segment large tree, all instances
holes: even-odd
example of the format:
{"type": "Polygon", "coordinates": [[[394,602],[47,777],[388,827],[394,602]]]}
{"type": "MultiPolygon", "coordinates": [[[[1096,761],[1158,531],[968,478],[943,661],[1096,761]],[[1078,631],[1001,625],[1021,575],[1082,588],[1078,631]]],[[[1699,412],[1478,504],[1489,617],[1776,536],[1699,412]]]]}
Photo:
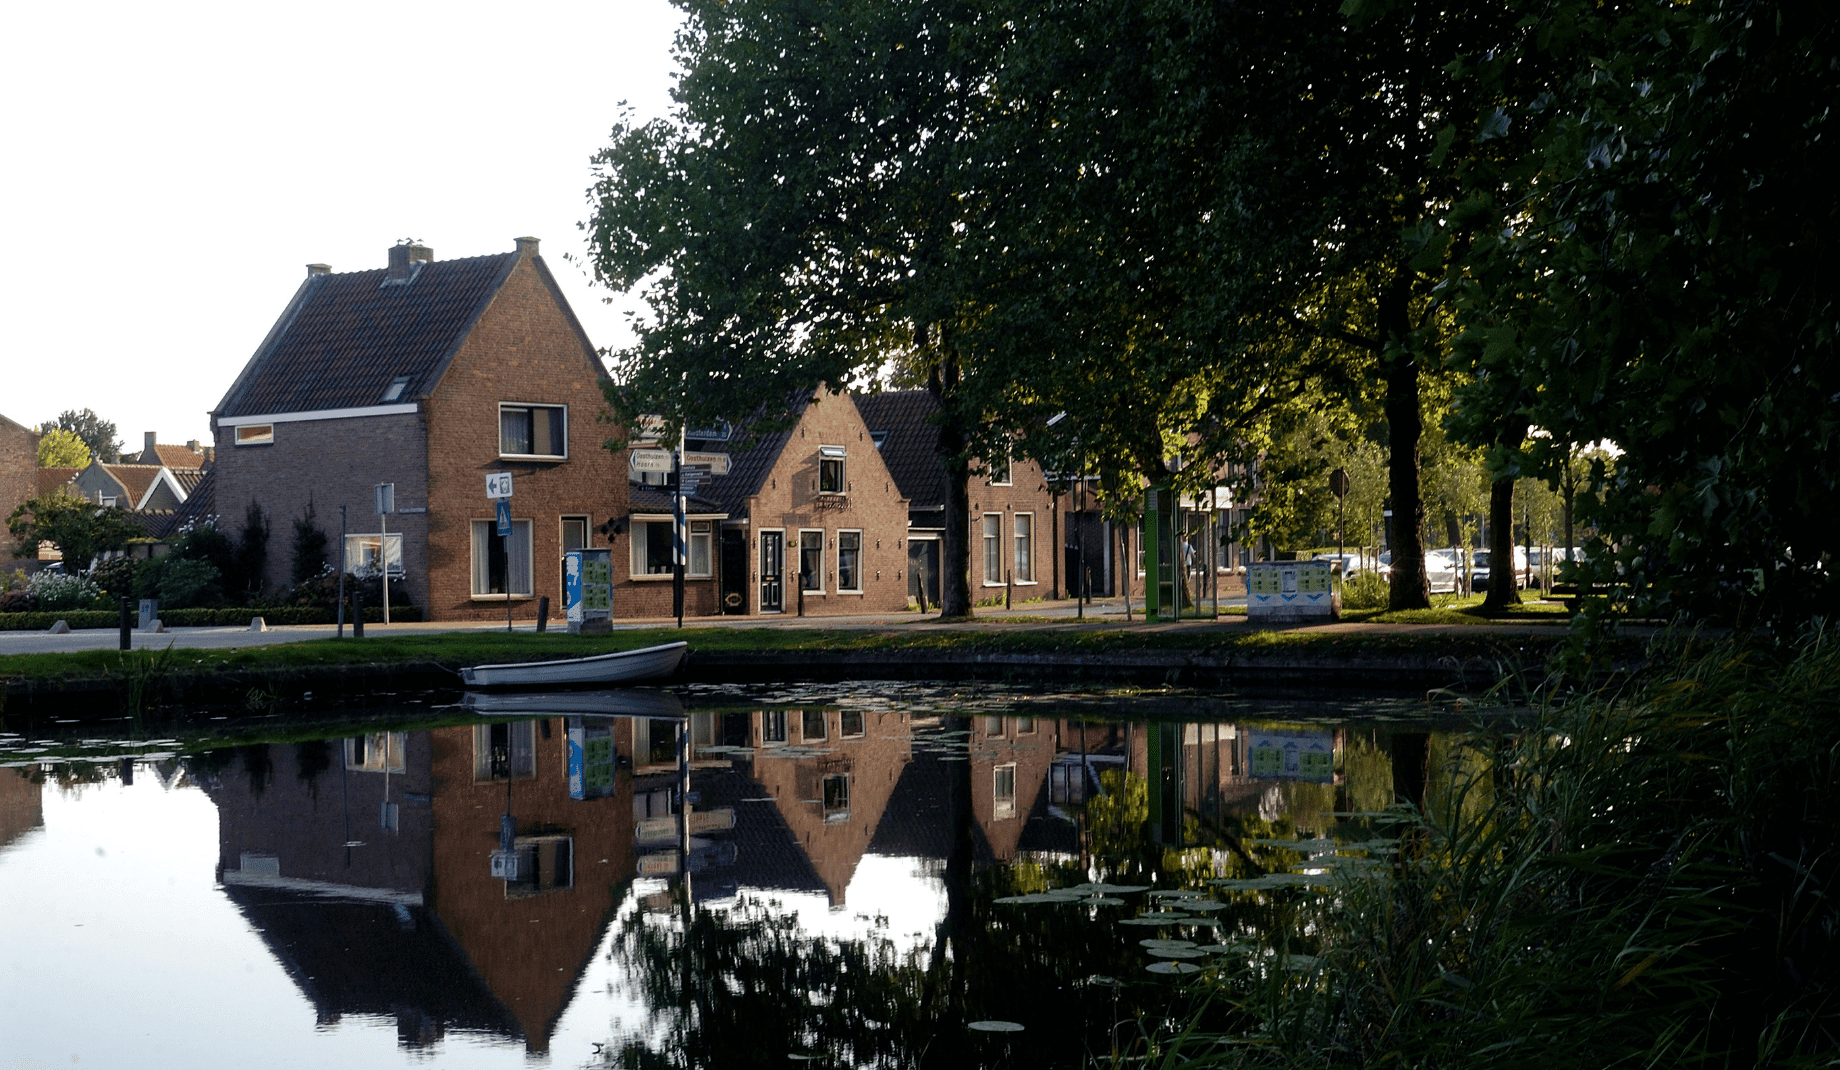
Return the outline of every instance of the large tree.
{"type": "Polygon", "coordinates": [[[94,559],[105,552],[121,550],[132,539],[145,536],[144,527],[126,510],[116,507],[101,507],[80,497],[60,493],[29,500],[15,509],[8,518],[8,530],[15,540],[14,554],[20,557],[35,556],[40,542],[50,542],[60,549],[66,571],[73,574],[87,570],[94,559]]]}
{"type": "Polygon", "coordinates": [[[985,373],[988,355],[967,350],[960,324],[975,312],[955,263],[956,249],[977,216],[978,191],[967,184],[963,159],[989,108],[988,85],[1000,29],[973,6],[944,0],[848,0],[772,3],[681,0],[687,19],[675,46],[683,70],[670,119],[615,127],[612,144],[598,156],[590,234],[595,275],[619,290],[642,284],[651,314],[638,325],[638,344],[617,356],[609,400],[624,417],[661,411],[670,425],[754,418],[757,428],[789,415],[790,400],[821,384],[840,389],[867,386],[896,363],[940,400],[938,451],[948,473],[942,613],[969,614],[966,477],[973,457],[998,453],[1004,436],[967,389],[985,373]]]}
{"type": "Polygon", "coordinates": [[[1460,77],[1503,90],[1491,128],[1524,137],[1528,148],[1471,175],[1470,195],[1453,216],[1468,247],[1460,268],[1469,286],[1466,341],[1479,365],[1526,390],[1528,419],[1551,436],[1528,439],[1526,470],[1551,470],[1577,444],[1612,441],[1621,454],[1585,507],[1609,549],[1592,563],[1593,577],[1639,610],[1726,614],[1749,602],[1777,621],[1803,620],[1832,597],[1840,536],[1829,518],[1840,493],[1839,361],[1835,352],[1840,292],[1829,277],[1840,216],[1830,189],[1840,158],[1831,107],[1840,94],[1840,24],[1818,8],[1751,0],[1686,4],[1549,0],[1517,4],[1515,14],[1540,30],[1476,60],[1460,77]],[[1513,88],[1528,67],[1551,72],[1537,93],[1513,88]]]}
{"type": "Polygon", "coordinates": [[[37,446],[37,462],[39,467],[60,467],[83,468],[90,464],[91,454],[88,445],[73,432],[62,428],[54,428],[42,433],[37,446]]]}
{"type": "Polygon", "coordinates": [[[102,419],[92,409],[62,411],[55,420],[42,423],[38,429],[41,434],[62,430],[72,432],[85,443],[92,458],[107,463],[115,463],[119,458],[123,443],[116,438],[117,428],[115,423],[102,419]]]}

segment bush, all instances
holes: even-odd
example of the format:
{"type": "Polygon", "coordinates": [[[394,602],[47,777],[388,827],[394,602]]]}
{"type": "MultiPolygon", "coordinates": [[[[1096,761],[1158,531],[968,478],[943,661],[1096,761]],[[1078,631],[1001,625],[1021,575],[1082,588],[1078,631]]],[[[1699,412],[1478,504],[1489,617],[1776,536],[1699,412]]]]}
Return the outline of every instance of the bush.
{"type": "Polygon", "coordinates": [[[133,596],[135,577],[140,562],[131,558],[117,557],[96,565],[89,574],[105,594],[114,597],[133,596]]]}
{"type": "Polygon", "coordinates": [[[42,571],[33,575],[29,583],[29,589],[35,597],[37,608],[46,611],[53,611],[86,607],[102,595],[100,587],[87,576],[42,571]]]}
{"type": "Polygon", "coordinates": [[[0,613],[18,613],[34,611],[38,608],[37,597],[31,590],[27,589],[0,591],[0,613]]]}
{"type": "Polygon", "coordinates": [[[163,611],[168,607],[179,609],[222,602],[222,593],[220,583],[221,573],[218,567],[209,560],[169,557],[159,572],[156,589],[163,611]]]}
{"type": "Polygon", "coordinates": [[[1342,608],[1348,610],[1384,609],[1388,606],[1390,586],[1386,579],[1373,572],[1361,572],[1346,580],[1342,587],[1342,608]]]}

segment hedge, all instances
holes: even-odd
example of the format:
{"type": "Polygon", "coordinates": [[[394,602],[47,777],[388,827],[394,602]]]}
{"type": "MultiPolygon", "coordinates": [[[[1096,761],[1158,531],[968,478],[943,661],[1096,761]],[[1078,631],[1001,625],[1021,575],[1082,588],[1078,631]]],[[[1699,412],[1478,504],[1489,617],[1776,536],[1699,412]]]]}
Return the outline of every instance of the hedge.
{"type": "MultiPolygon", "coordinates": [[[[319,607],[244,607],[240,608],[199,608],[166,610],[159,615],[162,625],[170,627],[246,626],[253,617],[261,616],[269,625],[332,624],[336,620],[333,610],[319,607]]],[[[73,629],[117,628],[120,621],[119,610],[67,610],[0,613],[0,631],[44,631],[62,619],[73,629]]],[[[418,606],[393,605],[391,609],[392,621],[406,623],[420,622],[424,618],[418,606]]],[[[381,623],[382,607],[365,605],[364,616],[366,623],[381,623]]]]}

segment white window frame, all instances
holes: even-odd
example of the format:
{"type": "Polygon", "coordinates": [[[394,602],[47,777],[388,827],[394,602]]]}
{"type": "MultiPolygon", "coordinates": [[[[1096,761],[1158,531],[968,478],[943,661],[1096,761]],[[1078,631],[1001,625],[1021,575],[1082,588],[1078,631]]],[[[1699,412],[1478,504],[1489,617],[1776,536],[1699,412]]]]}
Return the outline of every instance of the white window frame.
{"type": "Polygon", "coordinates": [[[1002,512],[989,512],[982,514],[980,531],[983,542],[982,573],[982,585],[988,587],[1003,587],[1003,537],[1002,512]]]}
{"type": "MultiPolygon", "coordinates": [[[[673,578],[674,560],[668,560],[662,571],[654,572],[650,551],[651,531],[660,528],[670,533],[675,523],[671,518],[633,518],[629,542],[629,577],[635,580],[656,581],[673,578]]],[[[713,577],[715,525],[713,520],[690,519],[687,524],[685,575],[687,579],[708,579],[713,577]]],[[[675,542],[673,537],[668,554],[675,552],[675,542]]]]}
{"type": "Polygon", "coordinates": [[[402,773],[406,767],[404,754],[406,746],[406,732],[384,732],[380,733],[368,733],[360,737],[349,737],[344,740],[344,768],[352,771],[402,773]],[[359,755],[359,742],[363,742],[363,756],[359,755]]]}
{"type": "Polygon", "coordinates": [[[387,546],[389,575],[393,579],[400,578],[404,575],[402,534],[396,532],[378,533],[347,534],[341,563],[346,573],[360,575],[372,574],[373,562],[378,558],[380,549],[387,546]]]}
{"type": "Polygon", "coordinates": [[[1006,449],[1000,464],[991,463],[987,471],[989,485],[994,487],[999,486],[1013,486],[1013,459],[1006,449]]]}
{"type": "Polygon", "coordinates": [[[847,739],[854,738],[863,738],[866,734],[866,713],[861,710],[844,709],[839,711],[839,738],[847,739]],[[852,731],[852,720],[855,724],[852,731]]]}
{"type": "Polygon", "coordinates": [[[533,522],[528,519],[512,519],[512,534],[507,538],[506,585],[508,593],[489,591],[489,541],[495,537],[496,519],[474,519],[472,523],[470,563],[471,567],[472,599],[476,601],[493,601],[523,598],[534,597],[533,522]],[[521,549],[522,554],[523,576],[518,575],[518,562],[514,554],[521,549]],[[520,591],[515,581],[521,578],[524,582],[520,591]]]}
{"type": "Polygon", "coordinates": [[[234,444],[238,446],[271,445],[275,442],[274,424],[243,424],[234,426],[234,444]]]}
{"type": "Polygon", "coordinates": [[[1012,573],[1015,584],[1032,584],[1036,583],[1033,562],[1033,513],[1014,513],[1012,523],[1012,573]]]}
{"type": "Polygon", "coordinates": [[[799,529],[799,538],[795,548],[796,552],[794,578],[801,586],[794,591],[802,590],[806,594],[825,594],[827,590],[825,570],[825,543],[826,533],[824,529],[799,529]],[[817,567],[811,571],[811,581],[815,586],[804,586],[806,581],[804,569],[807,534],[817,536],[815,548],[817,552],[817,567]]]}
{"type": "Polygon", "coordinates": [[[838,593],[852,593],[859,594],[863,592],[862,571],[862,531],[858,529],[843,529],[836,533],[837,587],[838,593]],[[853,572],[855,584],[846,584],[845,568],[846,552],[852,552],[854,556],[853,572]],[[852,551],[846,551],[845,544],[846,540],[853,537],[856,545],[852,551]]]}
{"type": "Polygon", "coordinates": [[[823,709],[798,711],[800,717],[801,743],[808,742],[826,741],[829,737],[829,717],[823,709]],[[814,719],[819,731],[814,734],[809,731],[814,719]]]}
{"type": "MultiPolygon", "coordinates": [[[[498,421],[496,431],[500,458],[523,458],[554,461],[568,459],[569,418],[568,405],[542,402],[503,401],[498,404],[498,421]],[[532,452],[526,453],[507,452],[504,431],[504,422],[507,410],[533,410],[559,411],[561,415],[560,426],[562,441],[559,452],[543,453],[532,452]]],[[[532,446],[535,446],[535,422],[533,417],[531,424],[532,446]]]]}
{"type": "Polygon", "coordinates": [[[761,743],[766,744],[785,744],[789,742],[787,717],[785,710],[764,710],[760,712],[761,722],[761,743]]]}
{"type": "Polygon", "coordinates": [[[1016,775],[1017,767],[1014,762],[993,767],[992,774],[993,804],[993,819],[1013,819],[1016,815],[1016,775]],[[1007,793],[1002,789],[1007,779],[1007,793]]]}
{"type": "Polygon", "coordinates": [[[847,454],[844,447],[838,446],[820,445],[819,461],[818,494],[840,496],[847,494],[848,488],[847,475],[847,454]],[[835,470],[834,488],[826,485],[832,481],[827,478],[826,473],[835,470]]]}

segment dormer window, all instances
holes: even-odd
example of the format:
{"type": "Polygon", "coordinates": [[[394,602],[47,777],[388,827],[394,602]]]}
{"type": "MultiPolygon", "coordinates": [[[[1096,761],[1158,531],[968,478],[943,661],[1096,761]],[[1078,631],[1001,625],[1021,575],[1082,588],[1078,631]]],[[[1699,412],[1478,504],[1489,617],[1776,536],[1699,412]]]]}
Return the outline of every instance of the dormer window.
{"type": "Polygon", "coordinates": [[[820,447],[819,476],[819,492],[825,494],[845,494],[847,488],[845,468],[846,452],[842,446],[827,446],[820,447]]]}
{"type": "Polygon", "coordinates": [[[386,402],[393,402],[399,400],[410,381],[408,376],[403,376],[395,379],[384,392],[381,401],[386,402]]]}

